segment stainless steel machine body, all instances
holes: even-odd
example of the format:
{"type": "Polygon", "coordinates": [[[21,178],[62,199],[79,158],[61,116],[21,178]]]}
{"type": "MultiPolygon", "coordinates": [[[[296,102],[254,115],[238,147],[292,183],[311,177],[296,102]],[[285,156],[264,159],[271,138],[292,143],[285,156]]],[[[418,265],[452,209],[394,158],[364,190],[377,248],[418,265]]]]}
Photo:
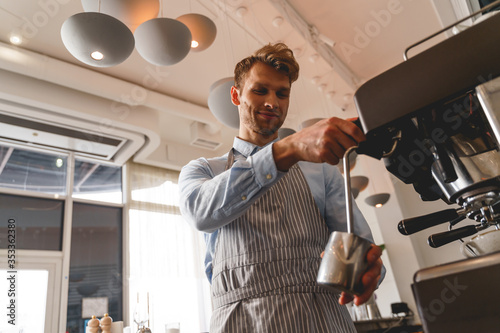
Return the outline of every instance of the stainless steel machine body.
{"type": "Polygon", "coordinates": [[[451,205],[456,203],[459,207],[447,213],[405,220],[399,227],[403,233],[409,234],[440,223],[451,222],[452,226],[467,218],[480,223],[449,231],[445,234],[435,235],[429,240],[431,246],[438,247],[496,225],[500,220],[500,15],[496,15],[446,40],[372,79],[360,87],[354,95],[362,127],[367,137],[367,145],[357,151],[378,158],[382,157],[388,171],[407,184],[412,184],[424,201],[442,200],[451,205]]]}
{"type": "MultiPolygon", "coordinates": [[[[489,228],[499,229],[500,217],[500,14],[497,14],[438,44],[370,80],[360,87],[354,97],[362,127],[367,137],[366,143],[362,143],[357,152],[383,160],[388,171],[407,184],[411,184],[424,201],[442,200],[450,205],[449,209],[424,216],[406,219],[397,224],[399,231],[405,236],[442,223],[449,223],[448,230],[428,237],[429,245],[436,248],[472,235],[489,228]],[[463,220],[468,221],[465,226],[457,227],[463,220]]],[[[500,251],[418,271],[415,275],[412,287],[422,322],[426,333],[443,332],[498,332],[500,328],[500,307],[497,302],[500,295],[500,251]]]]}

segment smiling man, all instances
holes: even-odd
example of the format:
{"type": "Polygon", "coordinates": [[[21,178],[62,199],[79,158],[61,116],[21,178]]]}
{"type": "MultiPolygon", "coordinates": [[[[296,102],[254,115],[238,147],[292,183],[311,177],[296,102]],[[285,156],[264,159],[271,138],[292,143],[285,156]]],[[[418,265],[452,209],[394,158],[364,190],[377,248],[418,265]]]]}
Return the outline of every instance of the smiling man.
{"type": "MultiPolygon", "coordinates": [[[[325,289],[315,282],[322,254],[331,231],[346,231],[345,201],[342,176],[335,166],[347,149],[365,139],[361,130],[351,122],[334,117],[326,119],[281,140],[278,139],[278,130],[286,118],[290,101],[291,85],[298,78],[299,68],[291,50],[283,43],[263,47],[237,64],[235,70],[235,85],[231,90],[231,101],[238,106],[240,121],[239,135],[235,138],[232,150],[222,157],[192,161],[182,169],[179,180],[181,196],[181,212],[188,222],[197,229],[204,232],[207,244],[206,273],[211,282],[214,311],[212,315],[210,332],[357,332],[344,305],[352,300],[358,305],[368,300],[381,277],[381,250],[374,245],[366,256],[370,266],[363,276],[364,294],[354,297],[345,293],[341,295],[325,289]]],[[[355,220],[354,233],[373,241],[370,229],[358,209],[354,207],[355,220]]]]}

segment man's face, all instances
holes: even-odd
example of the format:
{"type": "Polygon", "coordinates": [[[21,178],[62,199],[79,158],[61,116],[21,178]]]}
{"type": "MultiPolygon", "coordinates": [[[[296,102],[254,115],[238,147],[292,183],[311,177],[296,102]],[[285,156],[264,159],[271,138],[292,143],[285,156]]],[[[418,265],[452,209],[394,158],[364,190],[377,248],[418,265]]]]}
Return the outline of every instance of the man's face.
{"type": "Polygon", "coordinates": [[[231,90],[231,95],[233,103],[238,106],[240,119],[240,124],[239,137],[244,140],[254,143],[258,145],[263,145],[275,139],[278,134],[277,132],[285,120],[288,111],[290,91],[290,84],[288,76],[261,62],[255,63],[247,74],[240,90],[237,90],[234,86],[231,90]]]}

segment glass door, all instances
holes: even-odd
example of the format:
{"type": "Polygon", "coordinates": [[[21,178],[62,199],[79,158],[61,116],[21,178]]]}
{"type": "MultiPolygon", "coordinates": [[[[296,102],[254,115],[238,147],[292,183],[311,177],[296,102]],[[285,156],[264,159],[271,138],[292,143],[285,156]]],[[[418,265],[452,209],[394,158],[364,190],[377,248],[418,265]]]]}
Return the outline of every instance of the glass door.
{"type": "Polygon", "coordinates": [[[0,332],[5,333],[31,332],[35,333],[52,332],[57,332],[60,297],[61,264],[61,255],[39,251],[35,254],[30,251],[19,251],[16,255],[16,264],[10,267],[7,251],[1,249],[0,254],[0,303],[3,311],[0,321],[0,332]]]}

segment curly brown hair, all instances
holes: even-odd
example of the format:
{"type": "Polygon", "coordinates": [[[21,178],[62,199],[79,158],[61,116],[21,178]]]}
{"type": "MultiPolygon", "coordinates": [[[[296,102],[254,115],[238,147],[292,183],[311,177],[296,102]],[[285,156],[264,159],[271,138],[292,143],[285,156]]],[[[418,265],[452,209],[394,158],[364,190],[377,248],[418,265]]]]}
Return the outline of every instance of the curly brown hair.
{"type": "Polygon", "coordinates": [[[292,50],[288,48],[288,46],[283,43],[267,44],[256,51],[250,56],[242,60],[235,66],[234,75],[235,86],[237,89],[241,89],[245,79],[252,66],[258,61],[271,66],[277,70],[286,74],[289,78],[290,84],[297,80],[299,73],[299,65],[295,59],[292,50]]]}

